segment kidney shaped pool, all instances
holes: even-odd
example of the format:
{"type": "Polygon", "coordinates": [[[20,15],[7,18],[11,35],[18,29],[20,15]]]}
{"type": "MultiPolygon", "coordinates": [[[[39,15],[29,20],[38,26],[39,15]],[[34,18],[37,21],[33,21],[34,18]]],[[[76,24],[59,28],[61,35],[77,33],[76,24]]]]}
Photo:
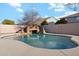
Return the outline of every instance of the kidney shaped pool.
{"type": "Polygon", "coordinates": [[[41,34],[33,34],[29,36],[23,36],[20,38],[20,42],[21,41],[34,47],[42,48],[53,49],[66,49],[73,48],[77,46],[78,46],[78,44],[72,40],[71,41],[71,37],[62,36],[58,35],[51,35],[45,34],[47,35],[41,34]]]}

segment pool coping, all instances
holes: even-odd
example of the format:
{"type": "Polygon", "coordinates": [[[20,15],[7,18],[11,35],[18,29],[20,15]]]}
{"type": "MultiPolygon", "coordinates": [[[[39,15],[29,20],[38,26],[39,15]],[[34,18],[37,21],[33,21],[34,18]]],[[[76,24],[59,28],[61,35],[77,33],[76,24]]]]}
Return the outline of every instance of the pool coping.
{"type": "MultiPolygon", "coordinates": [[[[22,49],[29,49],[25,51],[29,53],[26,53],[23,50],[24,54],[23,55],[29,55],[29,56],[79,56],[79,46],[76,47],[74,48],[71,48],[71,49],[60,49],[59,51],[58,49],[44,49],[44,48],[36,48],[36,47],[33,47],[27,44],[25,44],[23,42],[21,42],[22,44],[19,45],[25,46],[25,48],[22,48],[20,47],[21,49],[20,50],[22,50],[22,49]]],[[[50,35],[62,35],[62,36],[71,36],[72,38],[71,39],[77,42],[77,43],[79,43],[79,40],[78,39],[79,39],[79,36],[75,36],[75,35],[67,35],[67,34],[55,34],[55,33],[45,33],[45,34],[50,34],[50,35]]],[[[8,54],[8,55],[15,55],[15,54],[13,54],[13,53],[17,53],[17,55],[22,55],[22,54],[20,54],[16,52],[13,52],[12,51],[10,52],[9,50],[8,53],[10,53],[10,54],[8,54]],[[12,52],[12,53],[11,53],[12,52]]],[[[16,51],[18,51],[18,49],[15,48],[15,47],[13,47],[14,48],[14,51],[15,51],[15,49],[16,49],[16,51]]],[[[14,34],[17,37],[19,33],[16,34],[14,33],[14,34]]],[[[5,54],[2,53],[4,56],[5,54]]],[[[3,38],[3,39],[6,39],[6,38],[3,38]]],[[[10,38],[9,40],[11,40],[10,38]]],[[[16,47],[18,47],[17,45],[16,47]]],[[[2,54],[0,53],[0,55],[2,54]]],[[[13,34],[10,34],[13,35],[13,34]]],[[[12,40],[13,40],[13,37],[12,40]]],[[[15,42],[12,42],[15,43],[15,42]]],[[[6,55],[7,55],[7,52],[6,55]]],[[[6,41],[7,42],[7,40],[6,41]]],[[[0,51],[0,52],[2,52],[0,51]]],[[[14,39],[15,39],[15,38],[14,39]]],[[[5,41],[5,40],[4,40],[5,41]]],[[[19,42],[19,41],[18,41],[19,42]]],[[[4,42],[3,42],[4,43],[4,42]]],[[[18,43],[17,44],[18,44],[18,43]]],[[[15,44],[14,44],[15,45],[15,44]]],[[[0,47],[1,48],[1,47],[0,47]]],[[[10,48],[11,48],[11,47],[10,48]]]]}
{"type": "MultiPolygon", "coordinates": [[[[79,46],[77,46],[78,47],[67,49],[61,49],[60,51],[66,55],[73,56],[79,56],[79,46]]],[[[79,36],[74,35],[62,34],[49,33],[46,33],[44,34],[55,35],[68,36],[72,38],[70,39],[74,41],[79,45],[79,36]]]]}

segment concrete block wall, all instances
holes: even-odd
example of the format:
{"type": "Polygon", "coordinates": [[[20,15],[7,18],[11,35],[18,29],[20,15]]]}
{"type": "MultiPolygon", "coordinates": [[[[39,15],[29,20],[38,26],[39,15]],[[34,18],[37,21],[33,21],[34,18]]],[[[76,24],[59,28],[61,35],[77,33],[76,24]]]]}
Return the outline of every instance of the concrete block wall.
{"type": "Polygon", "coordinates": [[[66,34],[79,35],[79,23],[71,23],[67,24],[55,24],[47,25],[43,26],[47,33],[48,32],[51,33],[49,32],[53,33],[64,34],[66,34]]]}
{"type": "Polygon", "coordinates": [[[14,33],[19,30],[19,26],[17,25],[0,25],[0,33],[14,33]]]}

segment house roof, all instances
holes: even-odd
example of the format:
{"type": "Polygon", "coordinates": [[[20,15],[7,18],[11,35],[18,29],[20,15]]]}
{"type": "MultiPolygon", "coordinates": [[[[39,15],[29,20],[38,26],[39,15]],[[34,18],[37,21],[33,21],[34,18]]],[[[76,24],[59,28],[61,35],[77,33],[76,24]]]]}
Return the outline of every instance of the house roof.
{"type": "Polygon", "coordinates": [[[41,25],[42,22],[46,20],[49,24],[51,22],[49,22],[50,20],[53,24],[54,23],[58,20],[54,17],[52,16],[50,17],[49,17],[41,19],[35,21],[35,24],[40,25],[41,25]]]}
{"type": "Polygon", "coordinates": [[[75,14],[65,15],[59,18],[62,19],[60,18],[65,18],[74,17],[79,16],[79,13],[73,13],[75,14]]]}
{"type": "Polygon", "coordinates": [[[49,16],[47,20],[50,24],[50,22],[54,23],[59,19],[54,18],[56,17],[51,16],[50,18],[49,16]]]}

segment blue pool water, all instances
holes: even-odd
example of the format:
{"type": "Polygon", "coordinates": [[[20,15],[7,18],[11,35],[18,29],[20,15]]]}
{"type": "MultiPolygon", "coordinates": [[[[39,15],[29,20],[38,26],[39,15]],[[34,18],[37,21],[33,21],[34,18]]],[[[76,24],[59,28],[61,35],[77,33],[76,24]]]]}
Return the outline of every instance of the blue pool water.
{"type": "Polygon", "coordinates": [[[32,34],[32,35],[28,37],[29,36],[22,36],[20,40],[21,41],[25,43],[34,47],[42,48],[53,49],[64,49],[73,48],[77,46],[78,46],[76,42],[75,44],[75,42],[71,40],[71,37],[62,36],[56,35],[50,35],[36,34],[32,34]]]}

